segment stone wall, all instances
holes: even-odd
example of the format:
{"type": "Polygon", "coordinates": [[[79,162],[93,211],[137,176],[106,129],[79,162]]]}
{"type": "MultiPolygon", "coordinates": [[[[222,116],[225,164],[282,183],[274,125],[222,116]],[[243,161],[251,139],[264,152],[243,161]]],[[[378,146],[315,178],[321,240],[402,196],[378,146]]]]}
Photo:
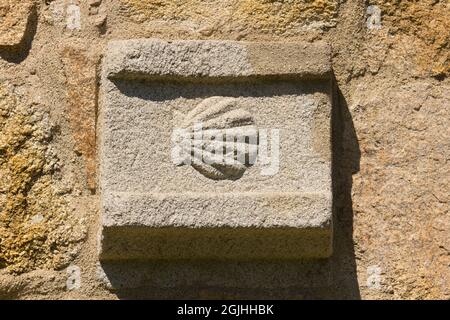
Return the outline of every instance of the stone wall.
{"type": "Polygon", "coordinates": [[[174,0],[0,0],[0,298],[101,298],[265,298],[450,299],[449,137],[450,101],[450,47],[450,8],[447,0],[279,0],[224,0],[220,1],[174,0]],[[120,289],[104,279],[115,272],[101,269],[98,262],[98,245],[100,213],[98,182],[98,140],[102,129],[98,127],[100,66],[108,41],[132,38],[191,39],[211,40],[308,42],[325,41],[332,46],[332,64],[336,90],[333,131],[334,252],[332,257],[321,262],[286,263],[281,272],[276,265],[244,264],[228,268],[218,263],[161,263],[154,271],[157,276],[145,275],[149,285],[120,289]]]}

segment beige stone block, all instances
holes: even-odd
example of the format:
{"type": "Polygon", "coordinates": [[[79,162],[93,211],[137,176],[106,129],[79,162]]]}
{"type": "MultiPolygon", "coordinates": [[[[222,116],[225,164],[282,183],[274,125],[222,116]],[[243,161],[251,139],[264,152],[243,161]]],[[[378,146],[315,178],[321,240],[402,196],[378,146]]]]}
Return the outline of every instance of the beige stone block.
{"type": "Polygon", "coordinates": [[[233,260],[322,258],[331,255],[332,221],[331,163],[331,84],[330,49],[325,43],[244,43],[225,41],[166,41],[142,39],[112,42],[107,50],[103,66],[100,119],[101,129],[101,167],[102,235],[101,256],[102,260],[131,259],[224,259],[233,260]]]}

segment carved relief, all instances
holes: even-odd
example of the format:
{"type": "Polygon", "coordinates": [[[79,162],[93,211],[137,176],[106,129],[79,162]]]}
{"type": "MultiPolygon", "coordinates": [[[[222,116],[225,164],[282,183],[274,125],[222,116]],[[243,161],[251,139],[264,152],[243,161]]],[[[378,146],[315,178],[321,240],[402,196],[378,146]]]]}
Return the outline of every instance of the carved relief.
{"type": "Polygon", "coordinates": [[[109,42],[102,64],[99,117],[100,149],[100,181],[102,220],[102,237],[100,258],[105,265],[127,260],[145,261],[178,259],[197,260],[309,259],[330,257],[332,250],[332,223],[331,138],[331,80],[330,47],[325,43],[257,43],[221,41],[133,39],[109,42]]]}
{"type": "Polygon", "coordinates": [[[190,165],[204,176],[214,180],[237,179],[243,175],[247,168],[255,163],[257,155],[258,143],[258,131],[253,116],[247,111],[238,107],[236,98],[212,97],[204,100],[182,119],[178,128],[175,128],[173,139],[176,145],[173,156],[174,161],[177,166],[190,165]]]}

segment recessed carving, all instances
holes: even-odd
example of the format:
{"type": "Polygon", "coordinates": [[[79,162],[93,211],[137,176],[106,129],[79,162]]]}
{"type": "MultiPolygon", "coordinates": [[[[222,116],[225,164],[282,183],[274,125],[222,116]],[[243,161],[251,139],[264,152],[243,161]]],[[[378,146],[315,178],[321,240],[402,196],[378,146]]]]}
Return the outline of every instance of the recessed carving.
{"type": "Polygon", "coordinates": [[[237,179],[243,175],[247,167],[253,165],[256,161],[258,141],[258,130],[255,124],[255,119],[249,112],[238,107],[236,99],[227,97],[211,97],[202,101],[180,121],[180,126],[174,129],[174,149],[173,159],[177,165],[190,165],[204,176],[214,180],[237,179]]]}

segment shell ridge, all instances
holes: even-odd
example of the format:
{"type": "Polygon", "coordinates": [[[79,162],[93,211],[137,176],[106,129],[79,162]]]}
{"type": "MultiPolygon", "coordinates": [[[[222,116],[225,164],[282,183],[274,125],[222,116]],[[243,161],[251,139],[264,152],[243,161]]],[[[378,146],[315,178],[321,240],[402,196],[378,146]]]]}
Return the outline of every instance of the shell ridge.
{"type": "Polygon", "coordinates": [[[206,177],[215,180],[235,180],[241,177],[250,166],[254,164],[254,160],[258,153],[259,133],[253,115],[245,109],[237,108],[237,99],[229,97],[215,97],[205,99],[186,115],[182,123],[183,131],[183,143],[181,149],[183,153],[183,164],[187,164],[206,177]],[[185,143],[188,139],[189,143],[185,143]]]}
{"type": "Polygon", "coordinates": [[[212,120],[215,117],[225,114],[229,112],[232,112],[235,105],[234,99],[228,99],[227,101],[219,103],[215,105],[211,106],[205,110],[203,110],[194,117],[188,120],[193,124],[196,123],[201,123],[212,120]]]}
{"type": "Polygon", "coordinates": [[[201,102],[197,107],[187,114],[185,119],[184,124],[188,126],[200,121],[202,116],[205,114],[209,114],[211,109],[211,104],[214,106],[218,105],[221,106],[220,101],[223,97],[210,97],[201,102]]]}

